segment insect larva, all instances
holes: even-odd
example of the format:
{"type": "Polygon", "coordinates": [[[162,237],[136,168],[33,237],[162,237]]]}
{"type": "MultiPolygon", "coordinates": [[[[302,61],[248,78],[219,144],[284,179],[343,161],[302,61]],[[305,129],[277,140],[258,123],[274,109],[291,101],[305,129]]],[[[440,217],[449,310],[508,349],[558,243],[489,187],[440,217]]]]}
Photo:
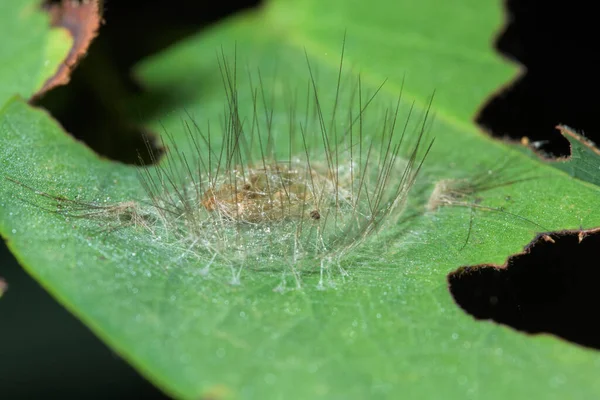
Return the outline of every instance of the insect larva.
{"type": "Polygon", "coordinates": [[[219,130],[213,120],[201,123],[188,113],[182,125],[186,131],[187,143],[179,142],[167,131],[162,141],[167,153],[158,165],[140,167],[140,182],[146,193],[146,198],[135,201],[128,199],[108,205],[70,200],[40,192],[44,198],[54,201],[57,213],[91,219],[99,217],[110,226],[136,226],[141,233],[163,238],[170,247],[176,246],[205,274],[225,269],[230,271],[230,283],[239,283],[243,270],[279,271],[285,277],[290,273],[300,288],[303,274],[319,270],[319,287],[324,287],[332,264],[345,274],[339,263],[349,252],[379,230],[385,222],[394,222],[400,216],[432,142],[425,139],[430,104],[420,119],[414,118],[414,104],[404,114],[401,93],[393,107],[383,108],[375,101],[383,85],[370,95],[366,95],[359,75],[350,87],[345,87],[343,52],[339,67],[333,102],[326,107],[324,91],[318,84],[307,56],[308,81],[304,95],[292,89],[293,95],[280,101],[261,74],[248,72],[248,88],[240,87],[237,62],[230,62],[221,50],[218,61],[225,91],[225,111],[219,130]],[[251,101],[243,102],[240,93],[244,90],[251,101]],[[285,114],[287,122],[275,124],[285,114]]]}

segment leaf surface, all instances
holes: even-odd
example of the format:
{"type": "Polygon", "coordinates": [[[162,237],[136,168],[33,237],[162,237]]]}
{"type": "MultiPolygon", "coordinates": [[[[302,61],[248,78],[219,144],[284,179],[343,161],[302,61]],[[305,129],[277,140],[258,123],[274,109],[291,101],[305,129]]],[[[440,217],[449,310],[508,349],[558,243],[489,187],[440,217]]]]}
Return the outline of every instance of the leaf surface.
{"type": "MultiPolygon", "coordinates": [[[[19,261],[41,284],[125,358],[168,393],[181,398],[410,398],[542,398],[595,398],[600,394],[596,373],[600,359],[596,353],[547,335],[528,336],[503,326],[473,320],[455,305],[446,286],[446,274],[462,265],[501,263],[511,254],[518,252],[541,230],[600,227],[595,205],[600,189],[481,134],[470,122],[477,108],[488,94],[509,80],[516,70],[493,53],[491,42],[501,23],[501,4],[477,1],[441,3],[431,0],[417,2],[283,1],[271,1],[264,9],[240,15],[143,62],[135,72],[150,94],[161,93],[160,104],[153,103],[152,96],[130,99],[149,127],[164,127],[184,149],[188,143],[181,122],[188,114],[218,126],[224,102],[216,53],[237,48],[239,88],[248,88],[245,64],[277,84],[307,84],[305,52],[323,84],[335,84],[343,33],[348,32],[344,62],[360,71],[364,87],[373,93],[385,77],[389,80],[378,96],[385,103],[394,101],[405,77],[403,108],[414,98],[421,112],[434,88],[436,118],[429,134],[437,139],[410,199],[409,211],[418,216],[386,228],[377,238],[356,250],[343,262],[349,276],[323,291],[317,288],[318,275],[304,277],[302,289],[276,292],[282,274],[247,269],[239,286],[232,286],[218,274],[206,276],[197,273],[203,266],[182,255],[182,248],[161,245],[144,231],[133,227],[102,235],[93,221],[72,219],[39,209],[40,196],[10,181],[0,180],[0,230],[19,261]],[[472,209],[446,206],[428,213],[424,210],[437,181],[486,175],[493,181],[504,170],[511,178],[535,177],[485,191],[482,204],[507,212],[476,211],[470,227],[472,209]],[[470,228],[470,241],[464,246],[470,228]]],[[[105,161],[67,136],[48,115],[12,98],[0,112],[0,172],[47,193],[101,203],[145,198],[135,168],[105,161]]],[[[273,114],[274,130],[287,131],[285,114],[273,114]]],[[[252,97],[245,91],[239,101],[245,106],[252,106],[252,97]]],[[[331,103],[333,94],[321,100],[331,103]]]]}

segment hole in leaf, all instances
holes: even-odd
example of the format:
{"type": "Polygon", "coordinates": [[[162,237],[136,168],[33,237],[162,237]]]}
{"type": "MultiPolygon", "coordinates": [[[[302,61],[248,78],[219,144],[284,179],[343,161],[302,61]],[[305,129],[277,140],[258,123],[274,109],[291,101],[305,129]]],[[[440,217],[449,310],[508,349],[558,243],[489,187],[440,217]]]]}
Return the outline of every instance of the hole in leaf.
{"type": "Polygon", "coordinates": [[[600,349],[600,327],[594,317],[600,304],[597,288],[600,281],[600,264],[597,259],[600,246],[600,228],[593,231],[566,231],[540,235],[527,246],[522,253],[511,256],[503,266],[483,265],[460,268],[448,275],[449,289],[457,304],[477,319],[489,319],[527,333],[549,333],[584,346],[600,349]]]}
{"type": "Polygon", "coordinates": [[[573,0],[568,3],[536,2],[532,0],[506,0],[507,24],[496,43],[497,50],[525,67],[525,73],[490,98],[476,117],[476,123],[494,136],[520,141],[522,137],[528,137],[540,151],[550,156],[565,156],[570,154],[568,142],[555,129],[555,125],[562,124],[574,127],[595,142],[600,142],[600,120],[597,115],[597,103],[588,99],[600,90],[600,78],[596,54],[598,31],[597,14],[592,11],[593,4],[584,0],[573,0]]]}

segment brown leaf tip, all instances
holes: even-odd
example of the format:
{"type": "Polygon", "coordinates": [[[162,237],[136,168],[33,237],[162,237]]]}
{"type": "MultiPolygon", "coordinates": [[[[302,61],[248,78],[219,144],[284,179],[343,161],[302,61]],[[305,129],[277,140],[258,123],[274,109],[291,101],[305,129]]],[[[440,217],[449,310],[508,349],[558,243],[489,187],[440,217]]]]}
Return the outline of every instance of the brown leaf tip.
{"type": "Polygon", "coordinates": [[[57,86],[64,85],[69,82],[71,73],[85,54],[86,54],[91,43],[98,34],[98,30],[103,22],[102,15],[103,9],[102,4],[102,0],[63,0],[62,2],[53,4],[46,4],[44,7],[50,16],[52,26],[66,29],[73,38],[73,44],[66,58],[60,65],[54,75],[47,80],[43,86],[33,97],[38,98],[48,91],[57,86]]]}

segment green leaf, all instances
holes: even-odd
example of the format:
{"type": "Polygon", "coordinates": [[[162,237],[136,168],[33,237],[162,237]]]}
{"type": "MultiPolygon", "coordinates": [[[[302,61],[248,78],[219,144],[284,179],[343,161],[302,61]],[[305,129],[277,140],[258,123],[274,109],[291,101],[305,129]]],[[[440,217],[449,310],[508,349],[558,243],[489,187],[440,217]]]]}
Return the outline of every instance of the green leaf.
{"type": "MultiPolygon", "coordinates": [[[[140,227],[129,227],[111,232],[98,233],[98,221],[71,218],[39,209],[45,198],[10,180],[0,180],[0,231],[18,260],[44,287],[138,369],[167,392],[181,398],[388,398],[596,398],[600,389],[595,373],[599,360],[596,353],[547,335],[529,336],[500,325],[476,321],[456,307],[446,286],[446,275],[461,265],[502,262],[511,254],[519,251],[541,230],[599,227],[600,216],[595,212],[599,189],[480,133],[470,121],[484,97],[511,78],[515,70],[492,52],[491,41],[501,23],[500,3],[424,0],[419,2],[279,1],[270,2],[263,10],[244,14],[147,60],[135,70],[150,94],[164,93],[158,106],[148,98],[130,99],[135,108],[149,111],[144,122],[158,130],[162,124],[183,149],[190,147],[181,123],[187,112],[203,124],[209,119],[217,133],[224,101],[216,52],[237,50],[241,106],[253,106],[243,65],[248,65],[272,83],[305,86],[308,77],[304,49],[321,83],[335,86],[343,33],[348,32],[344,61],[361,72],[364,89],[372,93],[387,76],[388,80],[378,97],[382,104],[393,103],[405,78],[404,96],[415,101],[420,112],[434,87],[436,119],[429,134],[437,139],[412,194],[406,215],[417,215],[387,229],[343,260],[349,277],[335,277],[335,287],[318,289],[319,274],[304,276],[302,289],[276,292],[282,274],[246,269],[240,285],[229,285],[221,275],[201,275],[201,264],[182,253],[181,245],[164,246],[140,227]],[[508,211],[497,213],[478,211],[472,225],[471,241],[462,250],[470,223],[470,210],[463,207],[442,207],[436,211],[425,211],[434,186],[442,179],[467,179],[486,174],[501,180],[504,162],[509,159],[511,178],[535,177],[483,192],[483,205],[508,211]]],[[[146,198],[135,168],[103,160],[67,136],[48,115],[14,98],[0,111],[0,172],[44,193],[100,204],[146,198]]],[[[287,132],[286,114],[273,114],[274,131],[287,132]]],[[[326,91],[322,103],[331,104],[335,93],[326,91]]]]}
{"type": "Polygon", "coordinates": [[[25,98],[29,98],[42,87],[46,80],[55,73],[59,65],[65,58],[72,44],[72,40],[67,31],[62,29],[50,29],[48,17],[41,9],[37,0],[4,0],[0,6],[0,35],[3,39],[0,44],[0,105],[4,104],[10,97],[17,94],[25,98]]]}
{"type": "Polygon", "coordinates": [[[594,184],[600,187],[600,152],[594,143],[574,131],[570,128],[565,126],[560,126],[559,128],[562,135],[569,140],[571,149],[571,155],[565,159],[560,159],[551,163],[556,167],[568,173],[572,176],[594,184]]]}

